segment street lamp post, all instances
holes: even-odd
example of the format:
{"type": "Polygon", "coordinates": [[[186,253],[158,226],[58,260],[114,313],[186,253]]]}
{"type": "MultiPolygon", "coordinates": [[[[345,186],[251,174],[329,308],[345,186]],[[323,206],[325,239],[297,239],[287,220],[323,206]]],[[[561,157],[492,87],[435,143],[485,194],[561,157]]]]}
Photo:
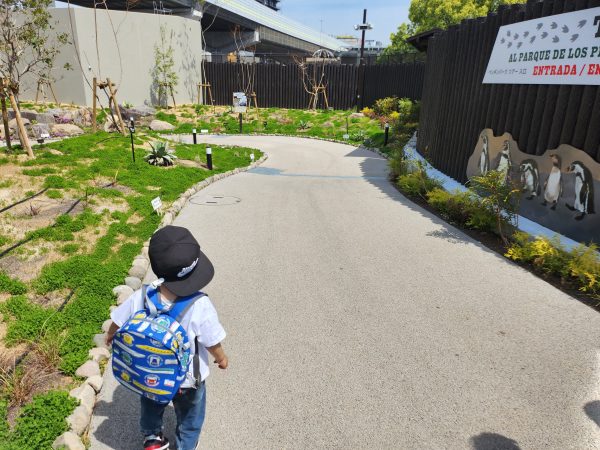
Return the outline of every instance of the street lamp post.
{"type": "Polygon", "coordinates": [[[355,30],[362,30],[361,44],[359,66],[359,73],[357,91],[356,97],[357,99],[357,111],[361,110],[363,106],[364,88],[364,79],[365,63],[364,58],[365,36],[367,30],[372,30],[373,26],[369,23],[367,23],[367,9],[363,9],[363,20],[361,24],[355,25],[355,30]]]}

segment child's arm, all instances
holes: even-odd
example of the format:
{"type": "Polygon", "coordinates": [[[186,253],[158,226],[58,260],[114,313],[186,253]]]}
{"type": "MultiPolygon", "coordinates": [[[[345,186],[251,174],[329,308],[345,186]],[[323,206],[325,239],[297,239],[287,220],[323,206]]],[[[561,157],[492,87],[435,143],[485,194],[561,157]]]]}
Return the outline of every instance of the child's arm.
{"type": "Polygon", "coordinates": [[[207,347],[208,352],[215,358],[215,363],[217,363],[220,369],[226,369],[228,366],[228,358],[225,353],[222,347],[221,343],[211,347],[207,347]]]}
{"type": "Polygon", "coordinates": [[[114,335],[119,328],[117,324],[113,322],[110,326],[108,332],[107,330],[105,341],[107,346],[110,346],[112,342],[114,335]]]}

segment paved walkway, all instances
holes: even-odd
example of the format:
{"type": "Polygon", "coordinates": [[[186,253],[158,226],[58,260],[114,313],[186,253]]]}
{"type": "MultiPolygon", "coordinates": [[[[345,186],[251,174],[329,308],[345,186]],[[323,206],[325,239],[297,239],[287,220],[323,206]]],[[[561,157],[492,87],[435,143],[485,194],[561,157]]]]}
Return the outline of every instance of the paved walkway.
{"type": "MultiPolygon", "coordinates": [[[[226,373],[213,369],[208,381],[208,412],[200,448],[212,449],[600,449],[600,315],[484,247],[402,197],[386,180],[386,161],[369,152],[338,144],[291,137],[203,137],[212,143],[246,145],[263,149],[271,156],[261,168],[220,181],[194,196],[174,223],[191,228],[214,263],[218,274],[207,289],[229,334],[225,344],[231,363],[226,373]],[[219,206],[205,201],[225,202],[212,196],[238,197],[242,202],[219,206]]],[[[137,428],[138,399],[108,377],[96,411],[91,432],[92,450],[141,448],[137,428]]],[[[213,156],[218,166],[218,149],[213,156]]]]}

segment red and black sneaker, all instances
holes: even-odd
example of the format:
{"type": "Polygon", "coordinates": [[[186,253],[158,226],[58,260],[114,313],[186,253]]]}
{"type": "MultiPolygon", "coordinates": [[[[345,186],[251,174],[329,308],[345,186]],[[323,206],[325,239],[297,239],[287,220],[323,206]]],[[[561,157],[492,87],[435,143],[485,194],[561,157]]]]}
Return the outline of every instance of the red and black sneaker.
{"type": "Polygon", "coordinates": [[[145,437],[144,442],[144,450],[164,450],[169,448],[169,444],[168,439],[164,437],[162,433],[158,435],[150,435],[145,437]]]}

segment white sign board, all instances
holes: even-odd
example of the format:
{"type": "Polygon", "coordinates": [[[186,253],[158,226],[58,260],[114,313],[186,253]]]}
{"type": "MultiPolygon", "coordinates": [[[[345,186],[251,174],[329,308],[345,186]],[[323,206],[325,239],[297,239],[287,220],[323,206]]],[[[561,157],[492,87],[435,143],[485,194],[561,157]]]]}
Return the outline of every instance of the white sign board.
{"type": "Polygon", "coordinates": [[[246,113],[247,109],[248,101],[245,93],[241,92],[237,92],[233,93],[233,104],[234,112],[237,113],[246,113]]]}
{"type": "Polygon", "coordinates": [[[162,206],[162,202],[160,198],[161,197],[155,197],[151,202],[152,206],[155,211],[158,211],[162,206]]]}
{"type": "Polygon", "coordinates": [[[588,9],[521,22],[500,27],[486,71],[483,82],[487,84],[558,84],[581,85],[600,85],[600,7],[588,9]]]}

